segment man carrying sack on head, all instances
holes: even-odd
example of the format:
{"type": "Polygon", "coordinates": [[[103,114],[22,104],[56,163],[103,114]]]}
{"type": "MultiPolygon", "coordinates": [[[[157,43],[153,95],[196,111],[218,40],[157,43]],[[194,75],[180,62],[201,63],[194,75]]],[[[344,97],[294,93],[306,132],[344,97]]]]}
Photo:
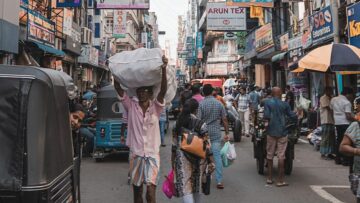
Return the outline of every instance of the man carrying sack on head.
{"type": "Polygon", "coordinates": [[[130,173],[131,183],[133,184],[134,198],[134,203],[142,203],[143,199],[142,195],[143,191],[143,184],[147,185],[146,199],[148,203],[156,203],[156,187],[158,180],[158,175],[160,167],[160,159],[159,148],[161,144],[160,138],[159,119],[161,113],[165,107],[165,97],[167,90],[167,77],[166,68],[168,63],[168,59],[164,55],[162,59],[163,63],[161,67],[161,84],[160,91],[156,99],[153,99],[153,87],[140,87],[136,89],[136,93],[137,97],[131,98],[128,96],[120,85],[119,82],[115,81],[115,87],[120,97],[120,99],[128,115],[128,132],[126,144],[130,149],[130,173]]]}

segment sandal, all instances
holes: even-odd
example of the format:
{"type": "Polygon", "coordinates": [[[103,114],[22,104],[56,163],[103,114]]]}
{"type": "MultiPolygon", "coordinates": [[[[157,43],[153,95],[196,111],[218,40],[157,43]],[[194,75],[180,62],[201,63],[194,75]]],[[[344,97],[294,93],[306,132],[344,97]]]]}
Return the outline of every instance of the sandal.
{"type": "Polygon", "coordinates": [[[217,184],[217,189],[224,189],[224,185],[220,183],[217,184]]]}
{"type": "Polygon", "coordinates": [[[284,187],[290,185],[288,183],[284,182],[279,182],[275,185],[278,187],[284,187]]]}
{"type": "Polygon", "coordinates": [[[272,185],[273,184],[273,180],[267,179],[266,182],[268,185],[272,185]]]}

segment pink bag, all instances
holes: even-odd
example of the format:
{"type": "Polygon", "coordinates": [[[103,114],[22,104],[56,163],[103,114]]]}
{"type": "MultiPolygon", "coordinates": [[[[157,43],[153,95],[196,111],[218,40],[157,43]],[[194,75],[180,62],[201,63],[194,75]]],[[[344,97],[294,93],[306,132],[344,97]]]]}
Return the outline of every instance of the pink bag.
{"type": "Polygon", "coordinates": [[[167,179],[163,182],[162,189],[165,195],[170,199],[173,197],[171,196],[175,196],[175,192],[174,175],[174,171],[172,168],[168,174],[169,175],[164,177],[167,179]]]}

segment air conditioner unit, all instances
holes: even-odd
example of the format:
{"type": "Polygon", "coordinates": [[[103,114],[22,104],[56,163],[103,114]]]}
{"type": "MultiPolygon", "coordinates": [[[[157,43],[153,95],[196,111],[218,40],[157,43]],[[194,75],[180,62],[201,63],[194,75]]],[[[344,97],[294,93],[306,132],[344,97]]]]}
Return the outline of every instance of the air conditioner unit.
{"type": "Polygon", "coordinates": [[[92,44],[92,30],[90,30],[90,29],[86,27],[82,27],[81,30],[82,34],[81,36],[81,40],[82,44],[92,44]]]}

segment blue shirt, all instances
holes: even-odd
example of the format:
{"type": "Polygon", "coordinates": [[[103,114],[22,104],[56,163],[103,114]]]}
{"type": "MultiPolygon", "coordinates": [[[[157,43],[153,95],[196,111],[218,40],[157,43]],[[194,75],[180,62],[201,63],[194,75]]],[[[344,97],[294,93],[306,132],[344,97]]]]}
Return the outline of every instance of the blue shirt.
{"type": "Polygon", "coordinates": [[[260,103],[260,96],[257,92],[253,91],[249,94],[250,103],[252,108],[256,110],[258,110],[258,106],[260,103]]]}
{"type": "Polygon", "coordinates": [[[208,96],[200,103],[198,111],[198,118],[200,119],[207,124],[208,133],[210,138],[211,142],[221,141],[221,120],[227,116],[227,115],[226,111],[224,107],[216,98],[212,96],[208,96]]]}
{"type": "Polygon", "coordinates": [[[290,119],[296,121],[296,114],[292,111],[291,110],[290,106],[288,103],[284,102],[277,98],[266,99],[264,106],[265,108],[264,114],[264,118],[269,120],[269,124],[267,130],[268,135],[274,137],[286,137],[287,135],[286,127],[287,123],[286,121],[290,119]]]}

